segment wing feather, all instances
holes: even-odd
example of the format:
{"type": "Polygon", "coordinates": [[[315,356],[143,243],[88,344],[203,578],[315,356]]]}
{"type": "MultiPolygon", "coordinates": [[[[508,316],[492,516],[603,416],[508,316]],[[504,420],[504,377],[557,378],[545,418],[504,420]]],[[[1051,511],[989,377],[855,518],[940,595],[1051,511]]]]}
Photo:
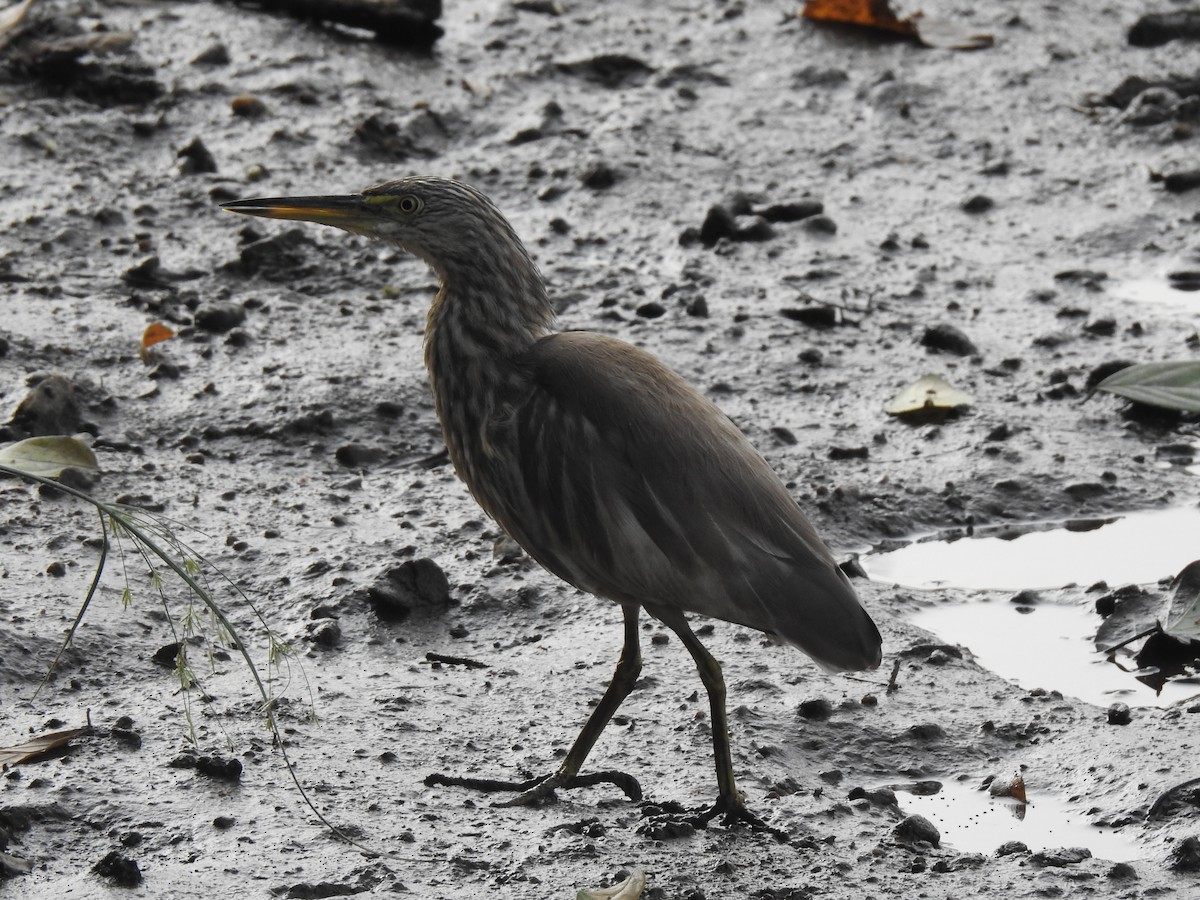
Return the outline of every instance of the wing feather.
{"type": "Polygon", "coordinates": [[[864,669],[879,664],[880,636],[829,552],[770,467],[719,409],[655,358],[630,345],[599,335],[580,332],[551,335],[537,342],[521,361],[528,378],[493,424],[489,442],[507,448],[520,459],[517,479],[497,471],[489,483],[504,485],[480,501],[529,553],[553,572],[585,590],[621,602],[685,609],[782,636],[831,669],[864,669]]]}

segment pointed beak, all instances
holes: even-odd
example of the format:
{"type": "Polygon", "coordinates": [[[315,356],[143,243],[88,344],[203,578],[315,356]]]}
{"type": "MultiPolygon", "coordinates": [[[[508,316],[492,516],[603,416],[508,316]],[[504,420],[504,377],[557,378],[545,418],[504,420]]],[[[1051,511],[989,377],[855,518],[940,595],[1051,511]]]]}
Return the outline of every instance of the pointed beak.
{"type": "Polygon", "coordinates": [[[369,234],[372,228],[379,220],[378,214],[364,202],[362,195],[248,199],[222,203],[221,207],[227,211],[268,218],[304,221],[334,226],[350,231],[369,234]]]}

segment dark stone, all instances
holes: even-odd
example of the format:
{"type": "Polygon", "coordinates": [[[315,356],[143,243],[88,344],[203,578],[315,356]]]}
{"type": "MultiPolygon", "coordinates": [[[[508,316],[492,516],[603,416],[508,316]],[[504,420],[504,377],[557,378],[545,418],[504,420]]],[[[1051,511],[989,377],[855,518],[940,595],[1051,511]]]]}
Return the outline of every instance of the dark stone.
{"type": "Polygon", "coordinates": [[[399,123],[386,119],[379,113],[371,115],[355,128],[355,137],[369,150],[400,161],[413,158],[430,159],[436,157],[451,136],[445,121],[430,109],[419,109],[399,123]]]}
{"type": "Polygon", "coordinates": [[[894,827],[893,834],[898,841],[905,844],[927,843],[936,848],[940,845],[940,833],[936,827],[924,817],[919,815],[909,815],[894,827]]]}
{"type": "Polygon", "coordinates": [[[723,237],[732,238],[736,235],[736,227],[734,215],[723,206],[714,205],[709,210],[700,228],[699,235],[700,240],[707,248],[715,245],[718,240],[723,237]]]}
{"type": "Polygon", "coordinates": [[[328,618],[315,620],[305,624],[305,640],[306,640],[321,648],[330,649],[335,647],[340,643],[341,635],[340,625],[336,619],[328,618]]]}
{"type": "Polygon", "coordinates": [[[207,48],[191,60],[191,65],[216,66],[228,65],[231,60],[228,49],[223,43],[217,43],[207,48]]]}
{"type": "Polygon", "coordinates": [[[385,459],[387,454],[383,449],[356,443],[340,446],[335,452],[335,457],[339,464],[348,468],[360,468],[378,463],[385,459]]]}
{"type": "Polygon", "coordinates": [[[558,70],[566,74],[577,76],[611,89],[640,84],[656,69],[637,58],[624,54],[614,53],[594,56],[583,60],[555,64],[558,70]]]}
{"type": "Polygon", "coordinates": [[[801,227],[810,234],[819,235],[835,235],[838,229],[836,222],[830,216],[819,214],[806,218],[802,220],[801,227]]]}
{"type": "Polygon", "coordinates": [[[1120,702],[1111,704],[1108,708],[1106,716],[1108,724],[1113,725],[1127,725],[1131,723],[1132,719],[1132,714],[1130,708],[1127,704],[1120,702]]]}
{"type": "Polygon", "coordinates": [[[825,720],[831,718],[833,711],[833,704],[825,698],[811,698],[800,702],[797,708],[798,714],[805,719],[814,720],[825,720]]]}
{"type": "Polygon", "coordinates": [[[589,189],[597,191],[609,189],[617,183],[619,177],[617,171],[607,163],[597,162],[588,166],[581,174],[580,179],[582,184],[589,189]]]}
{"type": "Polygon", "coordinates": [[[1108,492],[1107,486],[1099,482],[1080,482],[1067,485],[1063,489],[1068,495],[1077,500],[1083,500],[1096,498],[1102,496],[1108,492]]]}
{"type": "Polygon", "coordinates": [[[142,742],[140,734],[127,727],[115,727],[110,730],[110,735],[115,739],[129,748],[135,750],[140,749],[142,742]]]}
{"type": "Polygon", "coordinates": [[[236,116],[244,118],[256,119],[265,117],[269,111],[262,100],[252,95],[245,94],[235,97],[231,102],[231,111],[236,116]]]}
{"type": "Polygon", "coordinates": [[[1200,872],[1200,839],[1195,836],[1188,836],[1180,841],[1178,845],[1170,852],[1167,862],[1167,866],[1170,870],[1178,872],[1200,872]]]}
{"type": "Polygon", "coordinates": [[[140,885],[144,879],[136,862],[114,849],[93,866],[92,872],[111,881],[119,886],[131,888],[140,885]]]}
{"type": "Polygon", "coordinates": [[[302,276],[312,264],[309,253],[313,242],[301,228],[292,228],[263,239],[250,227],[241,233],[251,239],[240,248],[238,261],[224,266],[242,275],[258,275],[270,281],[290,281],[302,276]]]}
{"type": "Polygon", "coordinates": [[[944,730],[941,726],[934,723],[919,723],[908,728],[905,733],[909,736],[924,741],[940,740],[946,736],[944,730]]]}
{"type": "Polygon", "coordinates": [[[408,560],[382,574],[366,592],[380,618],[391,620],[403,620],[415,610],[442,608],[450,605],[449,586],[445,573],[435,562],[427,558],[408,560]]]}
{"type": "Polygon", "coordinates": [[[734,218],[734,240],[746,242],[761,242],[769,240],[775,237],[775,231],[764,217],[751,215],[739,215],[734,218]]]}
{"type": "Polygon", "coordinates": [[[226,815],[221,815],[214,818],[213,825],[217,830],[227,830],[233,827],[237,821],[235,817],[226,815]]]}
{"type": "Polygon", "coordinates": [[[989,211],[994,208],[995,202],[991,197],[981,194],[977,194],[963,201],[961,205],[961,209],[966,212],[972,214],[980,214],[989,211]]]}
{"type": "Polygon", "coordinates": [[[636,311],[638,316],[645,318],[658,318],[664,315],[666,310],[661,304],[655,301],[651,301],[638,307],[636,311]]]}
{"type": "Polygon", "coordinates": [[[194,315],[194,323],[197,328],[214,333],[225,333],[243,323],[246,317],[246,311],[244,306],[237,303],[218,301],[212,301],[199,306],[194,315]]]}
{"type": "Polygon", "coordinates": [[[996,856],[1000,857],[1022,853],[1029,853],[1029,848],[1024,842],[1017,840],[1013,840],[1006,842],[996,849],[996,856]]]}
{"type": "Polygon", "coordinates": [[[1108,879],[1119,880],[1138,879],[1137,870],[1129,863],[1125,862],[1118,862],[1111,866],[1106,875],[1108,879]]]}
{"type": "Polygon", "coordinates": [[[1174,193],[1180,193],[1189,191],[1200,186],[1200,169],[1192,169],[1172,173],[1164,176],[1162,180],[1165,190],[1174,193]]]}
{"type": "Polygon", "coordinates": [[[865,446],[858,447],[831,447],[828,452],[828,459],[833,460],[866,459],[869,457],[869,449],[865,446]]]}
{"type": "Polygon", "coordinates": [[[38,383],[19,404],[12,417],[9,424],[30,436],[69,435],[81,430],[82,423],[80,409],[72,383],[60,375],[51,375],[38,383]]]}
{"type": "Polygon", "coordinates": [[[1111,336],[1115,333],[1117,326],[1116,319],[1109,317],[1097,319],[1088,323],[1084,327],[1084,331],[1090,334],[1103,337],[1111,336]]]}
{"type": "Polygon", "coordinates": [[[815,304],[802,307],[788,307],[780,310],[780,314],[789,320],[796,321],[814,328],[828,328],[836,326],[843,322],[840,311],[835,307],[824,304],[815,304]]]}
{"type": "Polygon", "coordinates": [[[1049,849],[1031,854],[1030,861],[1035,865],[1045,867],[1063,867],[1077,864],[1092,857],[1091,851],[1086,848],[1065,848],[1049,849]]]}
{"type": "Polygon", "coordinates": [[[1173,12],[1151,13],[1141,16],[1129,30],[1127,38],[1130,45],[1140,47],[1156,47],[1177,39],[1200,39],[1200,9],[1186,9],[1173,12]]]}
{"type": "Polygon", "coordinates": [[[921,345],[933,349],[949,352],[959,356],[967,356],[978,355],[978,349],[971,339],[959,329],[952,325],[942,323],[927,327],[920,340],[921,345]]]}
{"type": "Polygon", "coordinates": [[[200,138],[195,138],[178,152],[176,157],[183,160],[180,169],[180,173],[186,175],[208,173],[214,173],[218,171],[216,161],[200,138]]]}
{"type": "Polygon", "coordinates": [[[218,756],[205,756],[195,758],[195,767],[198,773],[221,780],[234,781],[239,780],[243,769],[241,762],[235,758],[226,758],[218,756]]]}
{"type": "Polygon", "coordinates": [[[707,318],[709,314],[709,309],[705,296],[696,296],[687,303],[686,311],[689,316],[700,318],[707,318]]]}
{"type": "Polygon", "coordinates": [[[822,202],[817,200],[802,200],[770,205],[756,212],[769,223],[792,222],[798,221],[822,214],[824,210],[822,202]]]}

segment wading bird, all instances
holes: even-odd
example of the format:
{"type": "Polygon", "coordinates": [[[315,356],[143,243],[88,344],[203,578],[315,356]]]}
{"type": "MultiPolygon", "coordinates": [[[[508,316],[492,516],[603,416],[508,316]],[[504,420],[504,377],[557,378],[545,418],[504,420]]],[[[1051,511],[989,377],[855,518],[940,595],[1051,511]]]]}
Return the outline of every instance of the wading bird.
{"type": "Polygon", "coordinates": [[[819,536],[761,455],[715,405],[655,357],[622,341],[590,332],[552,332],[553,313],[543,279],[512,227],[487,197],[465,184],[443,178],[412,177],[388,182],[352,195],[242,200],[224,204],[226,210],[257,216],[319,223],[390,242],[425,260],[441,284],[428,312],[424,354],[437,411],[452,464],[482,508],[541,565],[579,589],[619,604],[624,618],[624,644],[613,679],[556,773],[521,784],[490,782],[489,787],[522,791],[509,805],[547,799],[555,789],[592,781],[577,775],[604,727],[633,688],[641,668],[638,619],[641,608],[675,632],[694,660],[708,695],[719,794],[714,805],[691,820],[763,823],[747,809],[734,781],[722,669],[690,629],[683,613],[694,612],[776,635],[800,648],[829,671],[876,668],[881,658],[881,636],[819,536]]]}

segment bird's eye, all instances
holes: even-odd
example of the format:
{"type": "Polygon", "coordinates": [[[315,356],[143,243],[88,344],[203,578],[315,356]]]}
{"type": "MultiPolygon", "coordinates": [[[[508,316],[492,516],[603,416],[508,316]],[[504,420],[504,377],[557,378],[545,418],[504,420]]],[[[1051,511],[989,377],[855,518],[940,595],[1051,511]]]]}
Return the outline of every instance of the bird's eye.
{"type": "Polygon", "coordinates": [[[422,208],[422,203],[420,199],[413,195],[403,195],[397,202],[397,208],[402,212],[406,214],[412,214],[417,212],[422,208]]]}

